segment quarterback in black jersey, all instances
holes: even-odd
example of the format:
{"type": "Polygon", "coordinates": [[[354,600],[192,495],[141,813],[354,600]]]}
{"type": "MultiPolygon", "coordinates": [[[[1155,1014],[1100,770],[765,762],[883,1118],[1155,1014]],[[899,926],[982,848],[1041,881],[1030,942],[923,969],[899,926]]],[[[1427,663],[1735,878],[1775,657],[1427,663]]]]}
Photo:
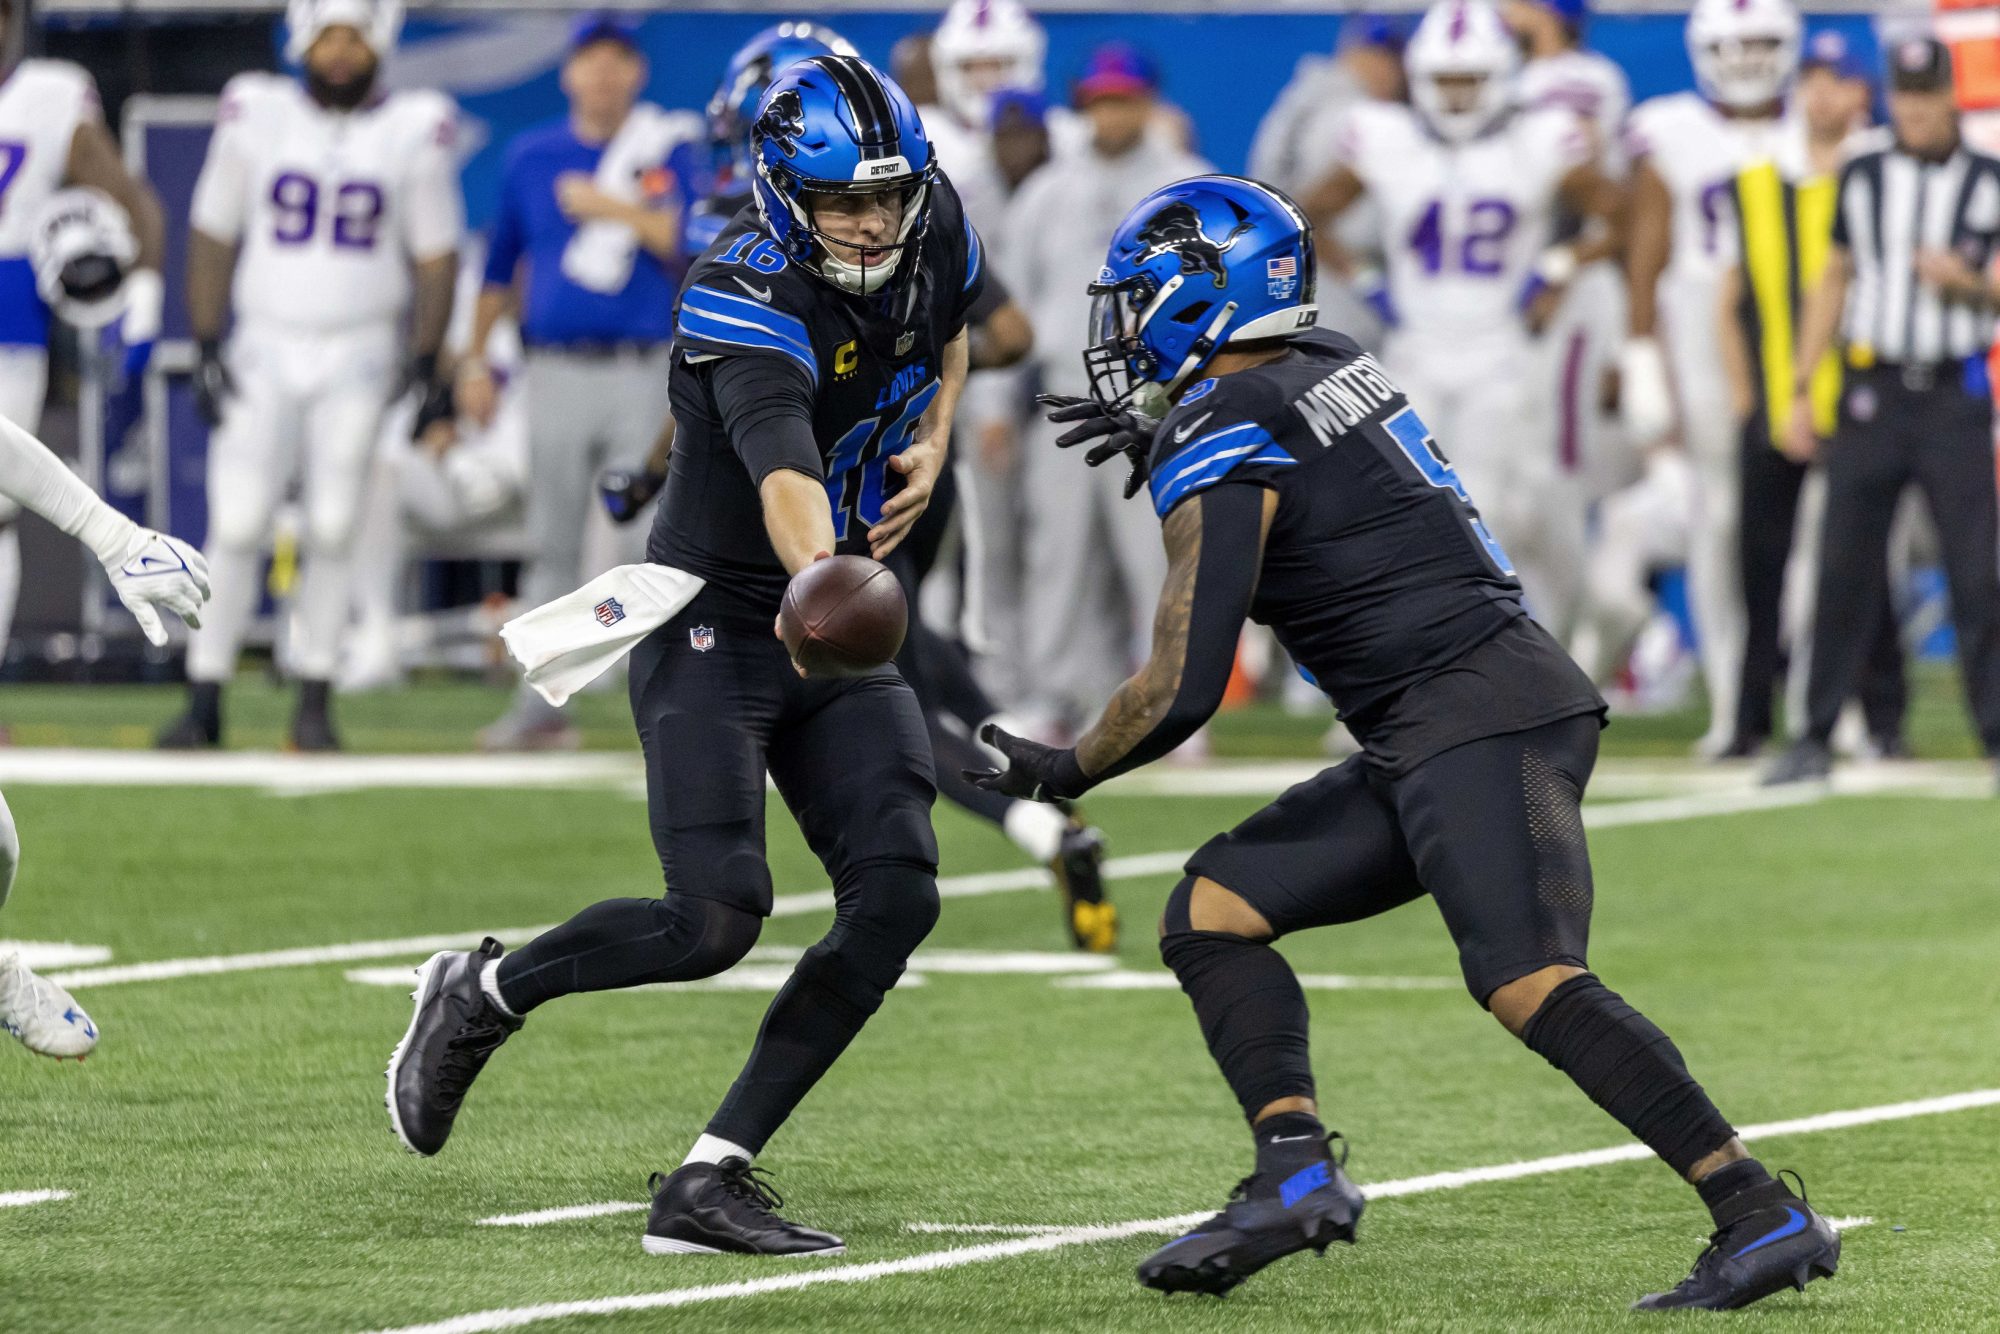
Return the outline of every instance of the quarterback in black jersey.
{"type": "Polygon", "coordinates": [[[1523,610],[1514,571],[1416,409],[1351,339],[1313,329],[1311,229],[1290,199],[1253,181],[1202,176],[1157,191],[1127,216],[1093,289],[1092,399],[1056,401],[1055,419],[1081,423],[1059,444],[1095,440],[1091,462],[1127,456],[1161,518],[1169,560],[1150,656],[1071,751],[988,731],[1011,763],[976,780],[1012,793],[1063,799],[1171,751],[1219,706],[1245,616],[1266,624],[1348,720],[1363,752],[1295,788],[1192,855],[1161,919],[1161,952],[1192,1001],[1207,1042],[1253,1129],[1257,1165],[1222,1212],[1145,1260],[1139,1279],[1160,1290],[1222,1293],[1285,1254],[1354,1239],[1363,1204],[1319,1119],[1302,990],[1271,942],[1291,931],[1367,918],[1427,894],[1445,918],[1471,995],[1696,1187],[1715,1217],[1715,1239],[1681,1285],[1641,1300],[1641,1309],[1738,1306],[1835,1271],[1840,1238],[1827,1222],[1750,1157],[1665,1035],[1587,970],[1592,881],[1580,807],[1605,709],[1585,675],[1523,610]]]}
{"type": "Polygon", "coordinates": [[[646,759],[652,832],[669,891],[663,897],[600,902],[515,951],[440,955],[426,966],[415,1019],[391,1069],[391,1111],[405,1144],[425,1154],[441,1149],[466,1089],[488,1057],[535,1006],[568,993],[706,978],[734,966],[754,944],[773,900],[763,837],[767,771],[833,880],[836,919],[772,1002],[743,1071],[680,1168],[657,1178],[644,1244],[648,1253],[836,1254],[841,1239],[786,1220],[751,1162],[880,1005],[938,916],[931,747],[913,693],[892,665],[853,679],[803,679],[773,631],[789,577],[836,550],[888,557],[910,534],[943,467],[948,424],[967,370],[965,315],[983,290],[981,249],[904,93],[858,57],[826,54],[792,65],[765,92],[755,130],[758,209],[739,214],[689,272],[679,299],[671,400],[678,427],[663,504],[648,543],[648,557],[706,581],[695,598],[633,649],[629,692],[646,759]]]}

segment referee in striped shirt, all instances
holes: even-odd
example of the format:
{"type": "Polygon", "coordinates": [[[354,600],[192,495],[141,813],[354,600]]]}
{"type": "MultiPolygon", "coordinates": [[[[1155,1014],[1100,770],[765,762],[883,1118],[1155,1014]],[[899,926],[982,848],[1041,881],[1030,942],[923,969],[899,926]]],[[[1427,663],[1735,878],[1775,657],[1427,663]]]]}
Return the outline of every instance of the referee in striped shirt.
{"type": "Polygon", "coordinates": [[[1774,783],[1824,778],[1831,769],[1830,737],[1843,701],[1853,692],[1883,604],[1886,548],[1898,497],[1912,480],[1922,489],[1940,534],[1966,693],[1987,756],[2000,756],[2000,504],[1996,495],[1993,395],[1987,368],[2000,292],[1991,268],[2000,246],[2000,160],[1967,148],[1960,137],[1949,51],[1938,42],[1923,38],[1898,44],[1891,53],[1889,107],[1895,143],[1851,159],[1841,176],[1832,229],[1832,252],[1802,320],[1787,453],[1808,458],[1817,447],[1809,372],[1839,336],[1849,368],[1834,436],[1824,449],[1827,491],[1805,734],[1777,763],[1766,778],[1774,783]]]}

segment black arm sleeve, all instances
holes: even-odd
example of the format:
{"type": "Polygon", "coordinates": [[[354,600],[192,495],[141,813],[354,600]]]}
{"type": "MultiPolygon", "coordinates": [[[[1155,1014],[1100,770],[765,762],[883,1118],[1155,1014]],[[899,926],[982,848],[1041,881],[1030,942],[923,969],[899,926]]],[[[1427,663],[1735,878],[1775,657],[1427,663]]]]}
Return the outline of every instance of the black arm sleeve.
{"type": "Polygon", "coordinates": [[[790,358],[745,355],[721,357],[711,364],[710,379],[715,403],[733,449],[747,468],[753,482],[759,485],[771,472],[789,468],[823,480],[823,463],[813,429],[814,393],[810,378],[790,358]]]}
{"type": "Polygon", "coordinates": [[[1163,718],[1126,755],[1087,780],[1094,785],[1165,756],[1192,736],[1220,707],[1233,669],[1241,627],[1250,609],[1261,567],[1264,487],[1246,479],[1215,486],[1193,498],[1201,507],[1201,538],[1190,609],[1185,657],[1176,694],[1163,718]]]}

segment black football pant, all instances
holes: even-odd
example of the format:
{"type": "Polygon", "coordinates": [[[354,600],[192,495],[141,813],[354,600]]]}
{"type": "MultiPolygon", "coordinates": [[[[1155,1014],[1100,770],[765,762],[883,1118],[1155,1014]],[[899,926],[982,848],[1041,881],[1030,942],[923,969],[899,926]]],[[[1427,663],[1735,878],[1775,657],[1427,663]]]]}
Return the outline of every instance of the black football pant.
{"type": "Polygon", "coordinates": [[[707,1131],[753,1151],[760,1149],[878,1008],[938,916],[931,747],[914,695],[891,665],[855,679],[802,680],[773,633],[772,615],[712,586],[633,650],[629,694],[646,761],[650,825],[668,891],[662,899],[614,899],[595,905],[504,958],[497,979],[509,1006],[521,1011],[563,994],[696,979],[727,970],[748,951],[773,904],[772,878],[765,856],[766,772],[833,882],[835,921],[827,936],[809,949],[768,1010],[750,1057],[707,1131]]]}
{"type": "MultiPolygon", "coordinates": [[[[1740,557],[1747,628],[1735,736],[1762,741],[1773,735],[1774,700],[1783,670],[1807,671],[1804,660],[1787,660],[1783,651],[1781,613],[1785,571],[1793,551],[1801,492],[1811,469],[1788,459],[1771,444],[1762,415],[1746,423],[1741,444],[1741,494],[1740,557]]],[[[1863,669],[1858,694],[1870,736],[1880,740],[1901,738],[1908,701],[1904,659],[1893,598],[1885,575],[1884,596],[1863,669]]]]}
{"type": "Polygon", "coordinates": [[[1940,536],[1965,693],[1986,754],[2000,756],[2000,500],[1996,500],[1992,399],[1982,388],[1967,388],[1954,373],[1931,380],[1885,366],[1850,373],[1836,436],[1825,449],[1828,490],[1809,688],[1808,735],[1822,742],[1829,740],[1841,707],[1861,674],[1883,605],[1889,537],[1899,498],[1909,484],[1920,486],[1940,536]]]}

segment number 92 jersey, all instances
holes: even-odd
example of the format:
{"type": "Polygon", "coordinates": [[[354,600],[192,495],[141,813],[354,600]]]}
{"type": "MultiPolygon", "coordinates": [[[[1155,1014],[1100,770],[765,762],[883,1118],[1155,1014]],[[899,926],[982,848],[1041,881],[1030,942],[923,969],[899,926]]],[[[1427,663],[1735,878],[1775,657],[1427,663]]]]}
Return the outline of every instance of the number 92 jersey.
{"type": "Polygon", "coordinates": [[[1401,331],[1411,339],[1446,343],[1508,331],[1525,332],[1519,307],[1535,258],[1552,238],[1558,187],[1571,168],[1593,159],[1589,130],[1566,108],[1521,109],[1476,138],[1458,144],[1442,141],[1409,106],[1365,102],[1355,107],[1340,132],[1337,153],[1379,206],[1390,293],[1401,331]]]}
{"type": "Polygon", "coordinates": [[[816,466],[826,487],[839,552],[867,554],[867,533],[902,478],[886,464],[915,440],[921,418],[939,393],[942,353],[964,326],[986,286],[983,247],[949,181],[941,176],[931,189],[931,214],[914,283],[898,272],[888,292],[869,297],[844,292],[788,259],[765,230],[755,205],[744,207],[688,271],[677,306],[671,397],[677,430],[664,497],[649,540],[648,559],[692,572],[775,611],[788,579],[763,526],[756,440],[733,439],[717,389],[717,378],[735,378],[751,358],[764,400],[809,406],[816,457],[786,461],[801,472],[816,466]]]}
{"type": "Polygon", "coordinates": [[[342,329],[400,318],[411,296],[410,266],[456,250],[464,226],[454,151],[456,112],[451,100],[433,91],[395,92],[345,114],[321,107],[295,79],[246,73],[228,83],[191,208],[191,226],[212,238],[239,244],[232,297],[238,317],[303,330],[342,329]]]}
{"type": "Polygon", "coordinates": [[[1329,696],[1372,756],[1395,772],[1453,744],[1603,707],[1590,683],[1552,640],[1527,621],[1510,563],[1430,431],[1376,361],[1345,335],[1314,329],[1292,336],[1288,353],[1273,362],[1192,385],[1155,435],[1150,461],[1151,499],[1163,520],[1179,505],[1215,486],[1246,482],[1274,491],[1278,496],[1250,613],[1329,696]]]}

